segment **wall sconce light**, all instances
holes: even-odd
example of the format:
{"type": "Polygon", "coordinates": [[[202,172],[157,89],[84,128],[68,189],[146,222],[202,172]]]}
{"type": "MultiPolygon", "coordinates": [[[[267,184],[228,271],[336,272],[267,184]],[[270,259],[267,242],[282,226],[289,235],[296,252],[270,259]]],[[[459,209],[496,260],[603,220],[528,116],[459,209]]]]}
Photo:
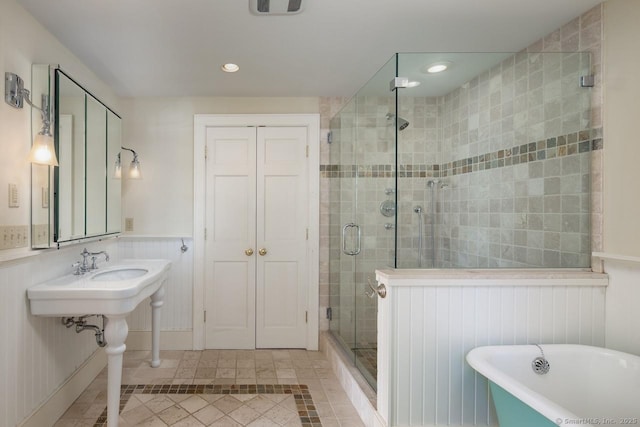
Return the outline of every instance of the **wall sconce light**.
{"type": "Polygon", "coordinates": [[[48,95],[42,95],[42,107],[35,106],[30,99],[30,91],[24,88],[24,80],[17,75],[9,72],[5,72],[5,102],[10,105],[16,108],[23,108],[24,102],[41,112],[42,120],[43,124],[41,129],[34,139],[28,159],[32,163],[54,166],[58,166],[53,137],[50,130],[50,104],[48,95]]]}
{"type": "MultiPolygon", "coordinates": [[[[124,147],[121,147],[122,150],[126,150],[132,152],[134,157],[129,167],[129,171],[128,176],[129,179],[142,179],[140,167],[140,163],[138,158],[138,154],[132,149],[124,147]]],[[[121,153],[118,153],[117,158],[115,163],[114,178],[116,179],[120,179],[122,175],[121,157],[121,153]]]]}

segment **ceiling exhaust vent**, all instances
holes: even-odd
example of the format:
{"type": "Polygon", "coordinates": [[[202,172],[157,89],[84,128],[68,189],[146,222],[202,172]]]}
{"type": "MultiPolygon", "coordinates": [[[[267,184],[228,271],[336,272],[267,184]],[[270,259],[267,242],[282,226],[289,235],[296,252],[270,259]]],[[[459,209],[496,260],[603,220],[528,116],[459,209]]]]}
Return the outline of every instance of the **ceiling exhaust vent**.
{"type": "Polygon", "coordinates": [[[249,0],[250,10],[254,15],[288,15],[297,14],[303,11],[302,0],[249,0]]]}

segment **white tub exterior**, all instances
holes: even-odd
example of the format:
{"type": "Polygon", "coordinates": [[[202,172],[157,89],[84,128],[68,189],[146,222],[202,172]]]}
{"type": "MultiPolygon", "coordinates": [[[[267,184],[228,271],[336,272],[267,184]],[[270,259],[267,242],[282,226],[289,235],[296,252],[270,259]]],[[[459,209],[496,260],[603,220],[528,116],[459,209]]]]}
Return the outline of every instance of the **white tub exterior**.
{"type": "Polygon", "coordinates": [[[580,270],[377,270],[377,280],[387,288],[387,297],[378,299],[378,378],[377,411],[387,426],[497,425],[497,420],[489,400],[489,392],[486,380],[465,363],[465,355],[473,348],[484,345],[523,344],[538,342],[604,345],[605,290],[608,276],[580,270]]]}
{"type": "Polygon", "coordinates": [[[640,423],[640,357],[604,348],[580,345],[540,344],[550,365],[550,371],[544,375],[538,375],[531,369],[531,361],[541,353],[538,347],[530,345],[480,347],[472,350],[467,357],[469,364],[478,372],[556,424],[596,426],[601,425],[636,425],[640,423]]]}

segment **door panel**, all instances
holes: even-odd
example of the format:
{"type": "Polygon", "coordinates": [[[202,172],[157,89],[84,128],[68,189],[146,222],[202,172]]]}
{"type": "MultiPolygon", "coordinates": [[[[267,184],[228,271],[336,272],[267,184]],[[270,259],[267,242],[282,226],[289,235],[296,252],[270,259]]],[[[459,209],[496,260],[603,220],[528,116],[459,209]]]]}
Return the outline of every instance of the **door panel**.
{"type": "Polygon", "coordinates": [[[248,176],[216,176],[213,181],[213,195],[215,208],[212,213],[214,219],[212,232],[214,241],[223,242],[250,242],[250,236],[251,230],[247,226],[254,220],[249,218],[249,213],[253,210],[248,201],[252,194],[252,185],[248,176]]]}
{"type": "Polygon", "coordinates": [[[258,128],[257,137],[257,190],[258,194],[257,213],[257,248],[266,248],[267,254],[257,257],[257,304],[256,348],[306,348],[307,272],[306,234],[308,225],[307,160],[306,156],[307,136],[306,127],[295,128],[268,127],[258,128]]]}
{"type": "Polygon", "coordinates": [[[206,227],[205,308],[207,313],[205,338],[207,348],[229,348],[248,349],[255,348],[255,255],[245,255],[246,249],[255,249],[255,214],[256,189],[255,166],[256,159],[255,128],[212,128],[207,130],[206,191],[206,227]]]}
{"type": "Polygon", "coordinates": [[[273,176],[264,178],[264,192],[270,196],[264,198],[264,220],[262,224],[264,228],[264,237],[266,241],[287,240],[294,241],[299,235],[299,228],[305,224],[300,225],[299,223],[302,219],[298,217],[298,212],[294,209],[290,209],[298,204],[297,185],[297,176],[273,176]]]}
{"type": "Polygon", "coordinates": [[[253,286],[249,287],[252,281],[248,277],[248,272],[249,268],[246,262],[214,262],[212,279],[214,283],[224,283],[226,286],[219,286],[214,288],[211,294],[209,317],[215,324],[221,327],[239,330],[244,330],[250,326],[250,322],[246,313],[254,309],[248,306],[249,299],[248,295],[253,292],[253,286]]]}
{"type": "Polygon", "coordinates": [[[299,291],[298,286],[298,264],[295,262],[267,262],[265,265],[264,286],[268,291],[261,302],[263,309],[264,317],[262,321],[265,328],[287,328],[296,327],[299,323],[297,316],[297,312],[293,310],[283,310],[282,307],[293,307],[297,305],[299,291]]]}
{"type": "Polygon", "coordinates": [[[207,314],[205,329],[206,348],[305,348],[307,344],[306,316],[308,287],[307,280],[308,176],[306,127],[290,127],[244,128],[211,128],[207,130],[206,195],[206,229],[205,305],[207,314]]]}

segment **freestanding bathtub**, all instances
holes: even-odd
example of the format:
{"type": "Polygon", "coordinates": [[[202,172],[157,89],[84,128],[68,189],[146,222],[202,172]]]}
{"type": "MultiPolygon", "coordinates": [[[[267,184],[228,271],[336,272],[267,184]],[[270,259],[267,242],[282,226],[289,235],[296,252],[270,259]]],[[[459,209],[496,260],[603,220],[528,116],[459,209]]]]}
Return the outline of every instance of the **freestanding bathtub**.
{"type": "Polygon", "coordinates": [[[497,414],[500,427],[537,427],[573,425],[578,426],[599,426],[604,425],[625,426],[640,425],[640,357],[603,348],[580,345],[540,344],[550,370],[545,374],[537,374],[532,367],[533,360],[541,355],[541,349],[534,345],[518,345],[478,347],[469,352],[466,358],[471,367],[488,379],[497,414]]]}

